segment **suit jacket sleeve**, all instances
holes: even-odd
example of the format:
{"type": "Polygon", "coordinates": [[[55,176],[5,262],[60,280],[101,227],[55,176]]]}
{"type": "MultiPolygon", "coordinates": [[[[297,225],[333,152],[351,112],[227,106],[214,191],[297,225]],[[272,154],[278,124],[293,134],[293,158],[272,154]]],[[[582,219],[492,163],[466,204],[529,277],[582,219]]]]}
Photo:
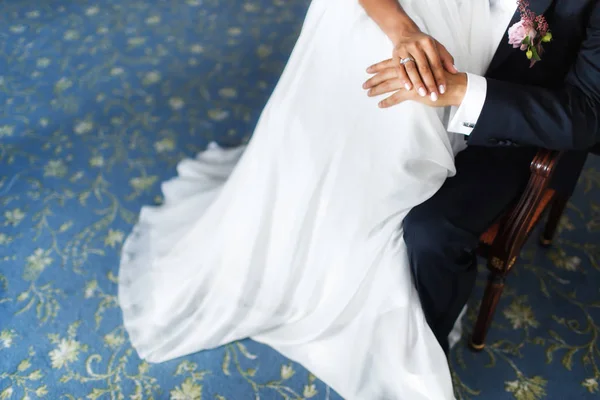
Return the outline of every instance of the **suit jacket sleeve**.
{"type": "Polygon", "coordinates": [[[547,88],[523,85],[491,79],[487,79],[487,93],[485,102],[477,123],[468,140],[468,145],[491,146],[510,142],[521,145],[530,145],[558,150],[587,149],[600,141],[600,2],[596,2],[589,19],[586,35],[575,62],[572,66],[563,83],[554,88],[547,88]]]}

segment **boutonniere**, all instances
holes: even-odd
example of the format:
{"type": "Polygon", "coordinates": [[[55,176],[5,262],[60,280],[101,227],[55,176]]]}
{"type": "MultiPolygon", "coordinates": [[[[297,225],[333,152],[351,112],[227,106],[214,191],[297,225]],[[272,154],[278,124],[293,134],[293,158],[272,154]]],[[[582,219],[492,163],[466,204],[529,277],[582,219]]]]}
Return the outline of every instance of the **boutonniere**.
{"type": "Polygon", "coordinates": [[[529,2],[526,0],[518,0],[518,10],[520,13],[521,19],[509,28],[508,32],[509,44],[515,48],[519,48],[526,53],[527,58],[531,60],[530,67],[532,67],[536,62],[540,61],[543,50],[542,44],[552,41],[552,34],[549,29],[548,23],[543,15],[537,15],[529,9],[529,2]]]}

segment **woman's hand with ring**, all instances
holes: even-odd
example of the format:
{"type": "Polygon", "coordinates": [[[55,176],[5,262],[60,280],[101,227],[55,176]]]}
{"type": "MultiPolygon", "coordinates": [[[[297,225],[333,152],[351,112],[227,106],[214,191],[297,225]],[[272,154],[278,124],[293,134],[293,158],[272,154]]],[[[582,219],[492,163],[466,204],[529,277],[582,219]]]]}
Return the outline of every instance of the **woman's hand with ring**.
{"type": "MultiPolygon", "coordinates": [[[[416,29],[401,34],[394,40],[395,46],[393,53],[394,63],[397,67],[398,78],[407,90],[415,89],[419,95],[424,96],[429,95],[433,101],[437,100],[439,95],[446,93],[447,83],[445,71],[453,74],[458,72],[455,67],[453,58],[444,46],[432,37],[416,29]]],[[[377,73],[384,67],[380,65],[386,61],[368,67],[367,72],[372,73],[377,73]]]]}

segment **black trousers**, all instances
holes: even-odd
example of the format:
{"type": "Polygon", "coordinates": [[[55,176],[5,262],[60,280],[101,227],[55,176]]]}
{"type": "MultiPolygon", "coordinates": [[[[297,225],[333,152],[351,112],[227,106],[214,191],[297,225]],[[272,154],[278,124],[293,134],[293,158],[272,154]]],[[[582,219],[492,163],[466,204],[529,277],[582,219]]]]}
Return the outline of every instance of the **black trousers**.
{"type": "MultiPolygon", "coordinates": [[[[537,150],[533,148],[481,147],[472,146],[460,153],[456,159],[457,176],[448,179],[441,189],[431,198],[411,211],[404,220],[404,236],[408,249],[413,277],[428,323],[445,351],[448,352],[448,336],[459,314],[469,298],[475,282],[477,270],[475,253],[480,237],[520,196],[529,178],[531,161],[537,150]]],[[[559,163],[559,169],[567,172],[556,174],[561,176],[562,192],[570,196],[574,186],[573,173],[578,176],[585,161],[585,153],[571,153],[564,158],[565,169],[559,163]]]]}

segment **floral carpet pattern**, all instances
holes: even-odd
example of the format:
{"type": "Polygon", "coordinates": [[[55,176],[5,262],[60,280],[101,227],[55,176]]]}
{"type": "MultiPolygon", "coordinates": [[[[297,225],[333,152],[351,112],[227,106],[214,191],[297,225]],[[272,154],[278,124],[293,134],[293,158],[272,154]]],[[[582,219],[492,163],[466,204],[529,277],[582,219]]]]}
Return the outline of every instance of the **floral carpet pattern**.
{"type": "MultiPolygon", "coordinates": [[[[309,0],[106,0],[99,2],[80,0],[5,0],[0,7],[0,399],[228,399],[337,399],[341,398],[309,372],[265,346],[246,341],[153,366],[138,359],[124,331],[116,297],[119,249],[142,204],[160,203],[160,182],[174,175],[176,162],[201,150],[212,140],[228,146],[246,142],[295,42],[309,0]]],[[[461,399],[515,399],[519,400],[597,398],[600,376],[600,160],[589,161],[563,222],[555,248],[545,250],[530,242],[510,279],[485,351],[476,355],[467,350],[464,339],[451,354],[457,396],[461,399]]],[[[470,325],[486,278],[482,271],[469,316],[470,325]]]]}

